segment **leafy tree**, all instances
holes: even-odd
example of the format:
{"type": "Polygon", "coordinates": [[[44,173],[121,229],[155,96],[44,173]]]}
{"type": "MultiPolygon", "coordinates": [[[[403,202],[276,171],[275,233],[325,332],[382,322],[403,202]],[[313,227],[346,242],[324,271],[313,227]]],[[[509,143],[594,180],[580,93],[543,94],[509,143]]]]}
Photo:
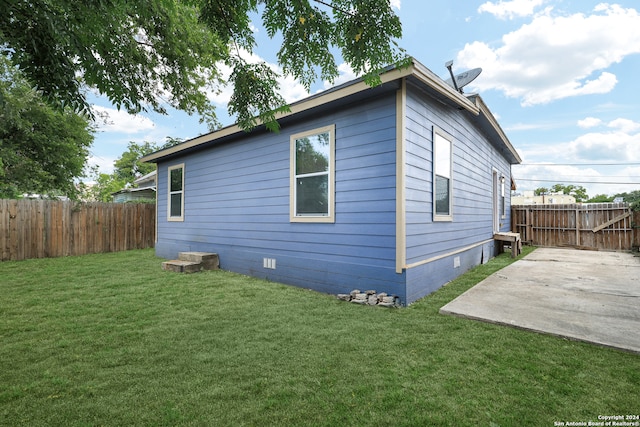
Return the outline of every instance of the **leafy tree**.
{"type": "Polygon", "coordinates": [[[582,186],[558,184],[554,184],[550,189],[542,187],[538,188],[534,190],[534,194],[538,196],[539,195],[554,193],[560,193],[574,196],[577,202],[582,202],[587,200],[588,196],[585,188],[582,186]]]}
{"type": "Polygon", "coordinates": [[[630,192],[618,193],[612,196],[608,196],[604,194],[597,195],[591,198],[586,202],[593,203],[611,203],[615,198],[619,197],[623,198],[624,202],[629,204],[632,210],[640,210],[640,190],[635,190],[630,192]]]}
{"type": "Polygon", "coordinates": [[[83,184],[83,196],[85,199],[105,202],[111,202],[113,199],[112,193],[116,192],[128,186],[132,185],[136,179],[149,173],[155,170],[155,165],[150,163],[143,163],[139,162],[140,158],[146,155],[162,149],[170,147],[183,141],[179,138],[166,137],[166,144],[159,145],[154,142],[145,141],[144,143],[140,144],[130,141],[128,145],[128,149],[114,162],[114,172],[111,174],[101,173],[98,166],[91,167],[90,177],[93,183],[92,185],[83,184]]]}
{"type": "Polygon", "coordinates": [[[622,193],[619,193],[613,196],[612,200],[616,197],[622,197],[625,202],[630,204],[630,207],[634,210],[640,210],[640,190],[634,190],[634,191],[622,193]]]}
{"type": "Polygon", "coordinates": [[[218,125],[213,107],[206,94],[220,89],[223,83],[221,65],[233,68],[229,79],[235,88],[228,109],[237,116],[239,124],[248,130],[260,121],[277,130],[276,113],[287,109],[284,99],[278,94],[277,74],[264,63],[249,63],[241,56],[242,49],[251,52],[256,46],[249,15],[260,13],[269,37],[281,36],[283,41],[276,57],[284,72],[300,80],[308,89],[317,76],[331,81],[338,76],[334,50],[371,84],[379,83],[379,74],[388,64],[409,65],[409,59],[395,41],[401,37],[401,25],[388,0],[146,0],[5,0],[0,17],[0,51],[22,70],[52,104],[86,112],[90,111],[83,89],[90,86],[105,95],[118,107],[133,113],[150,110],[165,113],[166,104],[199,116],[212,128],[218,125]]]}
{"type": "Polygon", "coordinates": [[[90,185],[88,185],[84,182],[80,184],[82,199],[90,201],[111,202],[113,199],[112,193],[116,192],[125,187],[127,183],[124,179],[120,179],[114,174],[101,173],[98,166],[94,166],[90,168],[89,178],[94,182],[90,185]]]}
{"type": "Polygon", "coordinates": [[[127,183],[132,184],[134,180],[149,173],[155,169],[155,164],[151,163],[141,163],[137,161],[142,157],[159,150],[160,149],[155,143],[149,142],[145,142],[140,145],[130,141],[128,145],[128,150],[123,153],[114,163],[114,173],[115,177],[127,183]]]}
{"type": "Polygon", "coordinates": [[[609,203],[613,201],[614,197],[608,196],[605,194],[599,194],[589,199],[585,202],[590,203],[609,203]]]}
{"type": "Polygon", "coordinates": [[[579,185],[573,185],[555,184],[550,190],[555,193],[560,193],[574,196],[577,202],[582,202],[588,200],[588,195],[585,188],[579,185]]]}
{"type": "Polygon", "coordinates": [[[39,92],[35,91],[21,73],[4,57],[0,55],[0,198],[15,198],[24,193],[29,193],[65,195],[74,198],[77,193],[74,180],[83,175],[84,165],[89,153],[89,148],[93,140],[93,132],[88,119],[75,113],[68,108],[55,110],[48,104],[44,102],[39,92]]]}

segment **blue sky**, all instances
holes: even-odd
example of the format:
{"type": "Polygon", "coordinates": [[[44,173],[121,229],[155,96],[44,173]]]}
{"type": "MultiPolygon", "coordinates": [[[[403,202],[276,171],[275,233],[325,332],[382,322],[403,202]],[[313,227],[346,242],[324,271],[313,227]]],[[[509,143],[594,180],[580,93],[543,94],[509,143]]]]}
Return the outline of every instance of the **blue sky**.
{"type": "MultiPolygon", "coordinates": [[[[640,7],[638,0],[627,0],[610,3],[587,0],[510,0],[482,1],[460,0],[391,0],[403,26],[403,38],[398,42],[411,55],[441,77],[448,78],[447,61],[454,60],[454,73],[481,66],[483,73],[465,89],[465,93],[480,93],[524,161],[523,165],[513,166],[513,172],[519,191],[551,186],[555,183],[583,185],[590,195],[611,194],[640,189],[640,7]]],[[[198,118],[170,110],[168,115],[144,114],[133,116],[114,109],[106,99],[96,96],[91,101],[97,111],[109,113],[109,124],[101,126],[94,142],[90,163],[99,165],[102,172],[111,172],[113,163],[125,150],[129,141],[164,143],[166,136],[188,139],[207,132],[206,126],[198,123],[198,118]]],[[[253,22],[258,45],[251,57],[276,65],[277,40],[269,40],[257,16],[253,22]]],[[[299,83],[290,78],[283,78],[281,86],[284,99],[294,101],[309,96],[299,83]]],[[[211,99],[216,103],[219,119],[226,126],[235,120],[226,113],[226,103],[230,92],[229,88],[211,99]]],[[[335,84],[355,78],[347,64],[341,64],[341,77],[335,84]]],[[[315,92],[330,87],[328,83],[320,81],[311,89],[315,92]]]]}

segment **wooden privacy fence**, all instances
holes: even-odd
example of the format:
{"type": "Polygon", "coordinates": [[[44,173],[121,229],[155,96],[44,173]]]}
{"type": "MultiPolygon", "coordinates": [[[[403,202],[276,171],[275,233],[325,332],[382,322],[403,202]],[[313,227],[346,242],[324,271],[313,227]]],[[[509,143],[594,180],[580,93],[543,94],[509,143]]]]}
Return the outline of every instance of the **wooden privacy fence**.
{"type": "Polygon", "coordinates": [[[38,200],[0,200],[0,256],[2,261],[65,256],[139,249],[153,247],[155,240],[155,204],[147,204],[78,203],[66,201],[38,200]]]}
{"type": "Polygon", "coordinates": [[[513,231],[520,233],[522,241],[533,245],[558,247],[569,246],[583,249],[604,250],[630,250],[638,245],[640,231],[638,227],[640,219],[640,212],[632,212],[627,203],[594,203],[592,204],[578,204],[516,205],[512,206],[512,227],[513,231]]]}

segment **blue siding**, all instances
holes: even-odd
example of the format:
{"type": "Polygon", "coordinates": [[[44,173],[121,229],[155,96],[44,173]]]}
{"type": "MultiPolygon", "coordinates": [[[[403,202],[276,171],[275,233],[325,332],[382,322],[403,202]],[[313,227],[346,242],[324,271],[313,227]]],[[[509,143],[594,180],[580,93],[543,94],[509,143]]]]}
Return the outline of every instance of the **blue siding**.
{"type": "MultiPolygon", "coordinates": [[[[494,255],[492,192],[493,168],[510,180],[510,164],[470,119],[470,113],[440,103],[412,84],[407,82],[405,129],[405,156],[406,262],[410,267],[396,274],[396,86],[388,85],[371,92],[375,96],[365,99],[361,95],[337,101],[325,108],[305,112],[282,121],[279,134],[260,131],[234,136],[235,140],[215,142],[209,146],[158,163],[158,239],[156,253],[169,259],[186,250],[217,252],[223,269],[329,293],[342,293],[356,289],[373,289],[399,295],[405,304],[413,302],[494,255]],[[289,216],[290,135],[335,123],[335,223],[291,223],[289,216]],[[453,141],[453,222],[432,222],[432,135],[434,125],[449,134],[453,141]],[[185,205],[184,222],[167,222],[166,217],[167,195],[167,167],[180,163],[185,164],[185,205]],[[263,258],[276,258],[276,269],[263,268],[263,258]]],[[[509,209],[507,205],[507,218],[501,220],[501,230],[510,229],[509,209]]]]}
{"type": "MultiPolygon", "coordinates": [[[[406,256],[408,265],[416,264],[469,247],[493,237],[493,196],[492,189],[493,167],[506,177],[508,184],[510,176],[510,165],[479,130],[468,119],[469,112],[446,106],[436,101],[413,86],[408,85],[405,127],[406,141],[406,256]],[[453,222],[433,222],[432,217],[432,137],[434,125],[453,137],[453,222]]],[[[490,248],[481,245],[464,252],[411,268],[407,272],[407,298],[409,302],[428,294],[479,262],[487,252],[493,253],[493,242],[490,248]],[[456,256],[460,258],[461,266],[453,269],[453,260],[456,256]]],[[[502,230],[510,230],[509,217],[500,220],[502,230]]]]}
{"type": "Polygon", "coordinates": [[[303,121],[284,120],[279,134],[257,131],[243,136],[241,141],[216,145],[160,163],[158,167],[158,230],[157,255],[172,259],[179,251],[192,250],[216,252],[224,269],[330,293],[348,292],[356,288],[383,291],[396,294],[405,300],[405,275],[395,273],[395,152],[396,140],[395,91],[384,92],[373,99],[315,114],[303,121]],[[289,223],[290,135],[324,126],[335,123],[336,154],[335,223],[289,223]],[[167,167],[180,163],[185,163],[185,222],[168,222],[166,218],[167,188],[167,167]],[[276,258],[276,269],[264,269],[263,258],[276,258]]]}
{"type": "Polygon", "coordinates": [[[482,263],[486,263],[488,259],[494,256],[495,247],[493,241],[478,246],[458,254],[451,255],[438,260],[406,270],[407,282],[407,301],[412,302],[417,300],[435,291],[445,284],[472,268],[482,263]],[[459,266],[453,263],[457,259],[459,266]]]}

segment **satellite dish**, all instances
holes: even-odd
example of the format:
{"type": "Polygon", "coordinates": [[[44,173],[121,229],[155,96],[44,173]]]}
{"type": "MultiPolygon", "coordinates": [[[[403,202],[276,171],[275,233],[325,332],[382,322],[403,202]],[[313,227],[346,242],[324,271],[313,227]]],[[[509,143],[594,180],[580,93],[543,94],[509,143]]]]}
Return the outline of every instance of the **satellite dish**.
{"type": "Polygon", "coordinates": [[[458,74],[454,76],[452,70],[453,61],[449,61],[444,65],[448,68],[451,78],[446,80],[445,82],[456,89],[458,92],[463,93],[462,88],[470,83],[478,77],[482,71],[482,68],[475,68],[458,74]]]}

